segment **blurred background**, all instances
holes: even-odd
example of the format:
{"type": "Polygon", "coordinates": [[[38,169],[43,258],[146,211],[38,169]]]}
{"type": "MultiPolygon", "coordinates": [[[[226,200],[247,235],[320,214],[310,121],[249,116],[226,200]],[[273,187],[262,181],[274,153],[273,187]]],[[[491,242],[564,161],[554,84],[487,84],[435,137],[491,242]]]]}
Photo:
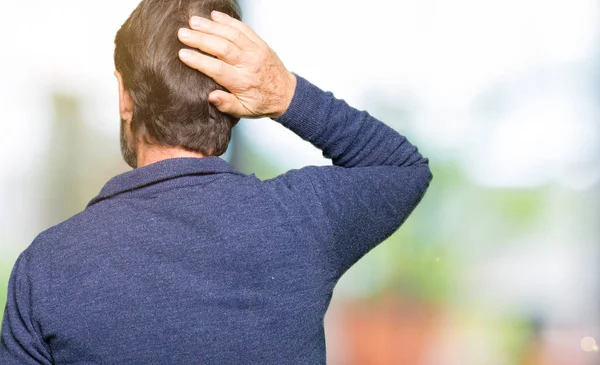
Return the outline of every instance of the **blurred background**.
{"type": "MultiPolygon", "coordinates": [[[[429,160],[435,177],[427,195],[403,228],[350,269],[338,284],[325,321],[329,364],[490,365],[567,365],[600,364],[596,340],[600,341],[600,266],[600,3],[596,0],[386,0],[354,1],[332,0],[242,0],[245,19],[278,53],[288,68],[360,109],[366,110],[408,137],[429,160]]],[[[113,74],[113,37],[139,0],[106,0],[99,2],[72,0],[1,2],[0,7],[0,127],[0,306],[4,308],[9,274],[16,257],[42,231],[81,211],[108,179],[129,169],[120,158],[117,84],[113,74]]],[[[266,179],[301,166],[331,164],[316,149],[275,122],[264,120],[244,120],[236,127],[230,149],[223,157],[241,171],[266,179]]]]}

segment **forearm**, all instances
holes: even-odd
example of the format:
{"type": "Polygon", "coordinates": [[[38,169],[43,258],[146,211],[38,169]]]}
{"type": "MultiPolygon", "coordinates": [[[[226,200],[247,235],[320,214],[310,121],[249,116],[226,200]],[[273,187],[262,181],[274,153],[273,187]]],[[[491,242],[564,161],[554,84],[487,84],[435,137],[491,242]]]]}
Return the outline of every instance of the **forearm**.
{"type": "Polygon", "coordinates": [[[406,138],[385,124],[364,111],[360,111],[348,105],[345,101],[335,98],[332,93],[324,91],[297,75],[297,84],[294,96],[288,110],[281,116],[274,119],[297,134],[303,139],[309,141],[316,147],[323,151],[323,156],[332,159],[333,164],[344,167],[385,166],[397,166],[404,167],[428,162],[418,152],[416,147],[408,142],[406,138]]]}

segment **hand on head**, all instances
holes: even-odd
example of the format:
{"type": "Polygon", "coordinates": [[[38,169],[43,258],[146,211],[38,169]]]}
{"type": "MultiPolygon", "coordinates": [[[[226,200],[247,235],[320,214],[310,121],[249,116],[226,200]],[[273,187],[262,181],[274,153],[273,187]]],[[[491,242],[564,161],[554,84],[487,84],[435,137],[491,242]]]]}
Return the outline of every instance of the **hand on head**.
{"type": "Polygon", "coordinates": [[[185,28],[179,29],[178,36],[182,43],[216,57],[211,57],[196,51],[182,49],[179,53],[180,59],[187,65],[212,78],[230,92],[226,92],[218,90],[211,93],[209,99],[220,111],[238,117],[256,118],[265,117],[275,118],[281,116],[288,108],[293,97],[296,85],[296,77],[283,64],[275,52],[246,24],[225,14],[213,11],[211,15],[212,20],[193,16],[190,21],[190,29],[185,28]]]}

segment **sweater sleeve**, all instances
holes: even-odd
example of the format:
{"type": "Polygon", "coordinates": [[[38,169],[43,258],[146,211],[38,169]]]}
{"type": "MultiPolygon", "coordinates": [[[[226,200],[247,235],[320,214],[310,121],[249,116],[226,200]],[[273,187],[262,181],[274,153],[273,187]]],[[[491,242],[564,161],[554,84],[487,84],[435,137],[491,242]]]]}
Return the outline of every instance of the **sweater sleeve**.
{"type": "Polygon", "coordinates": [[[311,185],[315,205],[319,206],[326,229],[330,231],[331,241],[323,243],[331,258],[330,263],[340,276],[369,251],[394,233],[413,211],[424,195],[432,178],[428,162],[408,140],[393,129],[364,111],[360,111],[348,105],[345,101],[335,98],[331,92],[325,92],[297,74],[297,85],[291,105],[285,113],[275,120],[318,148],[322,150],[323,156],[332,160],[334,166],[309,166],[283,174],[287,184],[311,185]]]}
{"type": "Polygon", "coordinates": [[[14,266],[9,280],[8,295],[0,336],[0,364],[26,364],[37,365],[41,364],[52,365],[52,359],[49,348],[43,339],[33,314],[32,283],[28,272],[29,266],[25,251],[19,257],[14,266]]]}

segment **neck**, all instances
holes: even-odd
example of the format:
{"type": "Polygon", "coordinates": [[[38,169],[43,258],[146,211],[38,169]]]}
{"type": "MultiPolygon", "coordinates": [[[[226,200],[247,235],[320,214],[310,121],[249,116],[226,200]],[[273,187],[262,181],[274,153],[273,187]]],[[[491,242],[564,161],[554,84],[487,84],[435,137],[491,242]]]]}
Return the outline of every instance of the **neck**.
{"type": "Polygon", "coordinates": [[[175,158],[201,158],[206,157],[200,153],[188,151],[180,147],[151,146],[145,145],[141,145],[137,152],[137,166],[138,168],[146,166],[163,160],[175,158]]]}

